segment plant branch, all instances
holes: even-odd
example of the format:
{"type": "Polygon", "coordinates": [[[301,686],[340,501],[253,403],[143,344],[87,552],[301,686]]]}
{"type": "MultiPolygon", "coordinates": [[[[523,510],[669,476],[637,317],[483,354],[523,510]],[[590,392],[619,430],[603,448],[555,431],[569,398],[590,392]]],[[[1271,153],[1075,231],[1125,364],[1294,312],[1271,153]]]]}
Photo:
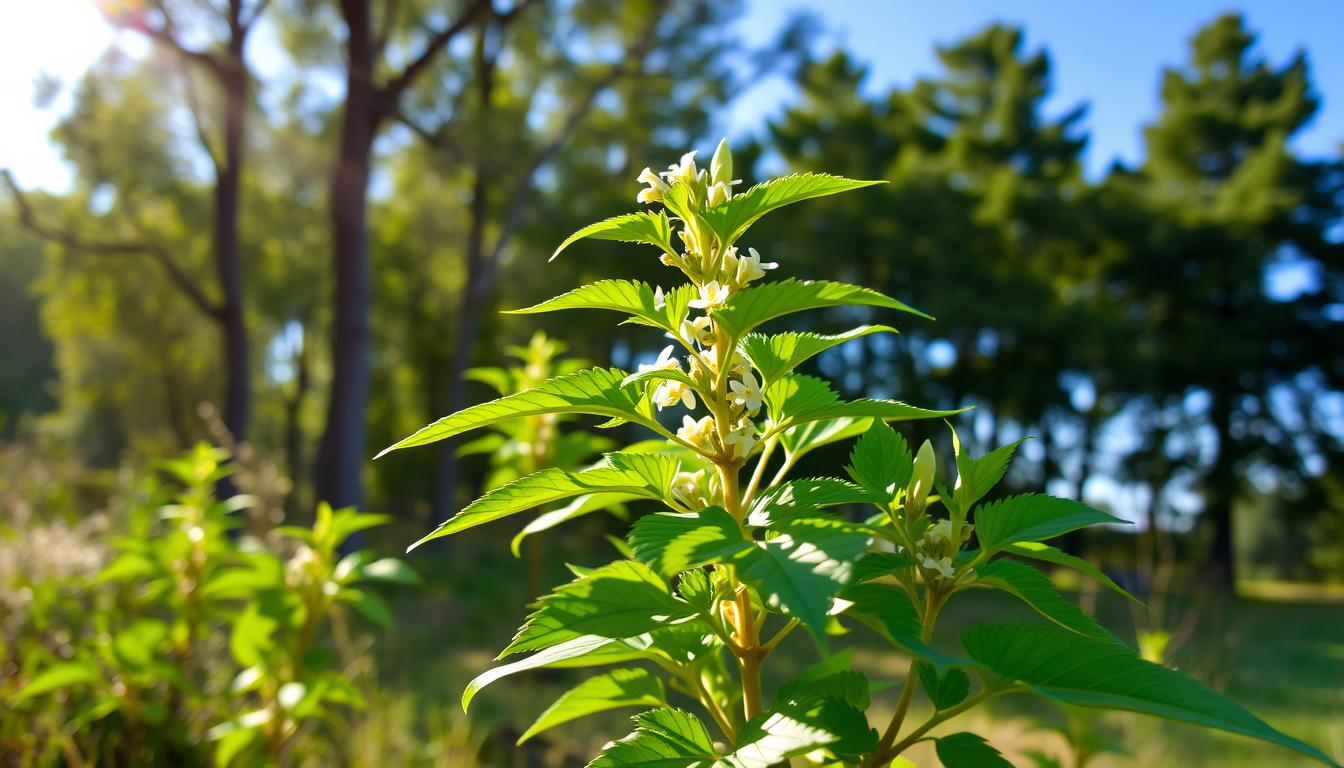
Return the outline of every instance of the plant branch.
{"type": "Polygon", "coordinates": [[[491,7],[489,0],[474,0],[456,21],[431,36],[419,53],[406,66],[403,70],[379,89],[379,93],[384,105],[392,105],[398,103],[403,92],[426,70],[437,54],[455,38],[477,20],[479,15],[491,7]]]}

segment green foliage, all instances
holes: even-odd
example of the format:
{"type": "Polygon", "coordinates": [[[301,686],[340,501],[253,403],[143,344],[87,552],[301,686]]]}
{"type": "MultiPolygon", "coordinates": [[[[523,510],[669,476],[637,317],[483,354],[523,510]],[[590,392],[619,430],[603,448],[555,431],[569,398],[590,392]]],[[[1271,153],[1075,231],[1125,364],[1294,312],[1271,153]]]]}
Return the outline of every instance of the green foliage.
{"type": "MultiPolygon", "coordinates": [[[[915,312],[901,302],[860,287],[789,280],[750,285],[775,266],[735,243],[761,215],[784,204],[867,185],[820,174],[792,177],[733,196],[729,148],[721,143],[707,172],[698,169],[691,152],[660,175],[645,168],[640,203],[662,203],[676,218],[631,214],[580,231],[561,246],[590,235],[648,242],[631,222],[674,222],[683,251],[666,247],[672,236],[658,229],[662,263],[680,270],[690,284],[665,293],[642,284],[607,280],[530,309],[595,307],[619,310],[672,336],[676,342],[634,375],[599,368],[557,378],[444,418],[392,447],[419,445],[472,429],[545,414],[586,413],[641,425],[667,440],[667,453],[615,452],[590,470],[537,472],[488,493],[431,535],[445,535],[547,502],[594,493],[634,494],[667,507],[638,519],[617,560],[595,568],[571,566],[576,578],[542,598],[503,654],[533,653],[476,678],[463,696],[464,707],[484,685],[510,674],[539,667],[650,663],[653,668],[617,669],[589,679],[546,711],[526,736],[586,713],[633,705],[656,706],[635,717],[635,731],[609,744],[589,766],[723,766],[762,768],[805,755],[832,765],[887,766],[943,722],[995,696],[1028,691],[1081,706],[1131,710],[1261,738],[1330,764],[1326,755],[1273,730],[1234,703],[1180,674],[1144,661],[1061,595],[1044,572],[1002,556],[1006,551],[1076,568],[1096,578],[1099,572],[1039,543],[1080,528],[1121,521],[1078,502],[1028,493],[979,504],[1003,478],[1018,442],[973,458],[953,437],[957,482],[948,493],[928,441],[915,454],[887,421],[942,417],[959,411],[923,409],[888,400],[843,401],[823,380],[791,372],[810,355],[873,330],[867,326],[839,336],[751,334],[762,323],[808,310],[853,305],[915,312]],[[827,634],[845,631],[847,621],[866,626],[913,657],[894,720],[881,734],[866,721],[870,684],[828,649],[827,634]],[[970,588],[1014,595],[1059,627],[978,625],[962,634],[967,659],[936,648],[932,633],[943,606],[970,588]],[[781,686],[773,702],[762,699],[761,666],[797,626],[810,633],[823,661],[781,686]],[[857,437],[847,472],[857,485],[832,477],[789,479],[795,460],[819,445],[857,437]],[[921,682],[935,710],[922,725],[903,722],[921,682]],[[666,706],[667,687],[691,697],[709,719],[666,706]],[[820,509],[839,505],[871,505],[865,524],[820,509]],[[657,418],[666,407],[690,410],[674,435],[657,418]],[[780,444],[786,460],[773,474],[767,467],[780,444]]],[[[996,749],[974,733],[957,733],[933,739],[946,766],[1008,765],[996,749]]]]}
{"type": "Polygon", "coordinates": [[[183,761],[229,765],[277,759],[301,740],[316,755],[328,749],[312,739],[312,727],[320,722],[338,723],[365,706],[367,685],[344,672],[349,660],[331,626],[348,627],[347,608],[385,628],[392,618],[377,585],[419,585],[419,577],[403,562],[358,551],[342,555],[340,549],[353,533],[385,523],[385,517],[320,506],[313,526],[275,528],[265,541],[235,534],[250,498],[216,499],[216,483],[234,472],[223,451],[202,445],[183,457],[160,463],[162,471],[179,488],[170,499],[156,489],[135,511],[135,529],[115,541],[115,555],[87,584],[93,633],[72,638],[62,660],[37,642],[16,648],[23,668],[12,700],[17,721],[43,733],[46,714],[60,713],[69,725],[45,735],[67,755],[107,756],[133,765],[183,761]]]}

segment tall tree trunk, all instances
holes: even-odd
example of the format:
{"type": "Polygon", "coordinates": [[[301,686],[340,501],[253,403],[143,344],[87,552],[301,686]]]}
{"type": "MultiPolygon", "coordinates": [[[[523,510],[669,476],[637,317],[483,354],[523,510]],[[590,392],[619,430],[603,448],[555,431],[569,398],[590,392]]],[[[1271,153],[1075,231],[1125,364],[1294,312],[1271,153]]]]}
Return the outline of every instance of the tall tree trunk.
{"type": "Polygon", "coordinates": [[[332,377],[325,430],[320,445],[315,477],[318,499],[338,507],[363,505],[361,473],[365,450],[365,413],[369,394],[368,361],[370,344],[369,315],[371,296],[366,209],[372,145],[378,118],[373,73],[373,43],[368,0],[343,0],[341,6],[347,26],[347,91],[342,120],[338,160],[331,179],[330,210],[334,248],[335,303],[331,342],[332,377]]]}
{"type": "Polygon", "coordinates": [[[243,59],[245,35],[236,13],[232,15],[233,33],[229,46],[229,56],[221,77],[224,96],[224,158],[222,167],[218,168],[214,200],[214,228],[216,270],[222,296],[219,312],[225,347],[225,389],[223,421],[235,443],[244,442],[246,436],[251,407],[249,346],[244,311],[244,293],[238,227],[240,190],[248,100],[248,76],[243,59]]]}
{"type": "Polygon", "coordinates": [[[1236,467],[1231,435],[1231,398],[1227,392],[1216,392],[1209,411],[1218,442],[1217,454],[1208,478],[1206,516],[1212,528],[1209,576],[1213,586],[1230,592],[1235,586],[1235,559],[1233,529],[1233,507],[1237,490],[1236,467]]]}

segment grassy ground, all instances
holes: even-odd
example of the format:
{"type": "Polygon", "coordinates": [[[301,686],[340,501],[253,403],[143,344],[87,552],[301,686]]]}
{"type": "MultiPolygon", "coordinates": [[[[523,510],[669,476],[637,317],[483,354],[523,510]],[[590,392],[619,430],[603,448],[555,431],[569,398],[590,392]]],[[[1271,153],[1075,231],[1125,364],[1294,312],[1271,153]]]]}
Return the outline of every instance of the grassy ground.
{"type": "MultiPolygon", "coordinates": [[[[607,740],[629,732],[628,711],[573,722],[545,735],[529,750],[513,750],[512,741],[552,700],[586,673],[582,670],[562,670],[494,685],[476,699],[467,723],[456,703],[465,682],[486,668],[524,617],[524,566],[495,542],[466,537],[419,563],[432,584],[423,594],[403,601],[395,634],[387,639],[382,666],[389,686],[413,702],[395,727],[410,726],[433,746],[431,764],[471,765],[467,753],[483,749],[480,763],[488,766],[581,765],[607,740]]],[[[1330,595],[1299,595],[1281,586],[1252,598],[1170,598],[1163,607],[1169,627],[1183,626],[1188,634],[1173,651],[1171,664],[1231,695],[1274,726],[1344,760],[1344,603],[1330,595]]],[[[1242,738],[1125,714],[1107,714],[1091,725],[1126,747],[1129,755],[1100,757],[1090,766],[1206,766],[1271,768],[1303,765],[1307,762],[1291,753],[1242,738]]],[[[974,712],[945,726],[948,732],[971,729],[990,738],[1017,765],[1033,765],[1026,753],[1036,750],[1064,758],[1063,740],[1048,727],[1064,722],[1061,713],[1046,702],[1019,696],[997,700],[986,712],[974,712]]],[[[960,595],[943,614],[938,641],[954,649],[958,632],[969,624],[990,621],[1034,621],[1033,615],[1005,595],[974,592],[960,595]]],[[[887,719],[908,661],[884,649],[877,638],[861,629],[853,634],[856,666],[892,687],[877,696],[871,720],[880,729],[887,719]]],[[[1123,638],[1133,639],[1136,616],[1120,601],[1088,593],[1077,596],[1123,638]]],[[[777,673],[812,663],[817,653],[799,632],[770,659],[777,673]]],[[[591,551],[592,538],[578,531],[552,542],[560,552],[591,551]]],[[[911,754],[919,765],[939,765],[929,752],[911,754]]],[[[548,573],[552,584],[564,578],[558,573],[548,573]]]]}

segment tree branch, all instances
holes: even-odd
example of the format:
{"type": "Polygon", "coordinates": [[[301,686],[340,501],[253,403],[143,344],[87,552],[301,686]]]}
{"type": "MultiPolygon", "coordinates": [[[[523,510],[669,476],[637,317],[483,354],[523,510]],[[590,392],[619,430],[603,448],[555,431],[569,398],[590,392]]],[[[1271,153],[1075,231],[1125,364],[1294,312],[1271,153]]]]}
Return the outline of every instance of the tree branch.
{"type": "Polygon", "coordinates": [[[200,64],[218,77],[225,77],[225,65],[210,53],[189,48],[179,39],[174,31],[175,26],[167,9],[161,2],[155,2],[154,6],[163,18],[163,26],[152,26],[141,17],[128,15],[119,20],[115,17],[108,17],[113,24],[134,30],[167,47],[186,60],[200,64]]]}
{"type": "Polygon", "coordinates": [[[473,0],[461,17],[456,21],[431,37],[422,50],[402,71],[378,90],[385,109],[389,109],[399,101],[401,95],[406,89],[429,65],[437,54],[459,34],[469,27],[480,14],[491,7],[489,0],[473,0]]]}
{"type": "Polygon", "coordinates": [[[148,255],[158,262],[170,279],[196,307],[209,317],[218,320],[223,316],[222,307],[210,301],[191,277],[172,258],[168,250],[161,244],[150,241],[106,241],[85,239],[70,231],[47,226],[38,221],[36,214],[27,198],[8,169],[0,169],[0,177],[11,192],[18,208],[20,222],[23,227],[42,239],[58,243],[73,250],[95,255],[114,256],[143,254],[148,255]]]}

